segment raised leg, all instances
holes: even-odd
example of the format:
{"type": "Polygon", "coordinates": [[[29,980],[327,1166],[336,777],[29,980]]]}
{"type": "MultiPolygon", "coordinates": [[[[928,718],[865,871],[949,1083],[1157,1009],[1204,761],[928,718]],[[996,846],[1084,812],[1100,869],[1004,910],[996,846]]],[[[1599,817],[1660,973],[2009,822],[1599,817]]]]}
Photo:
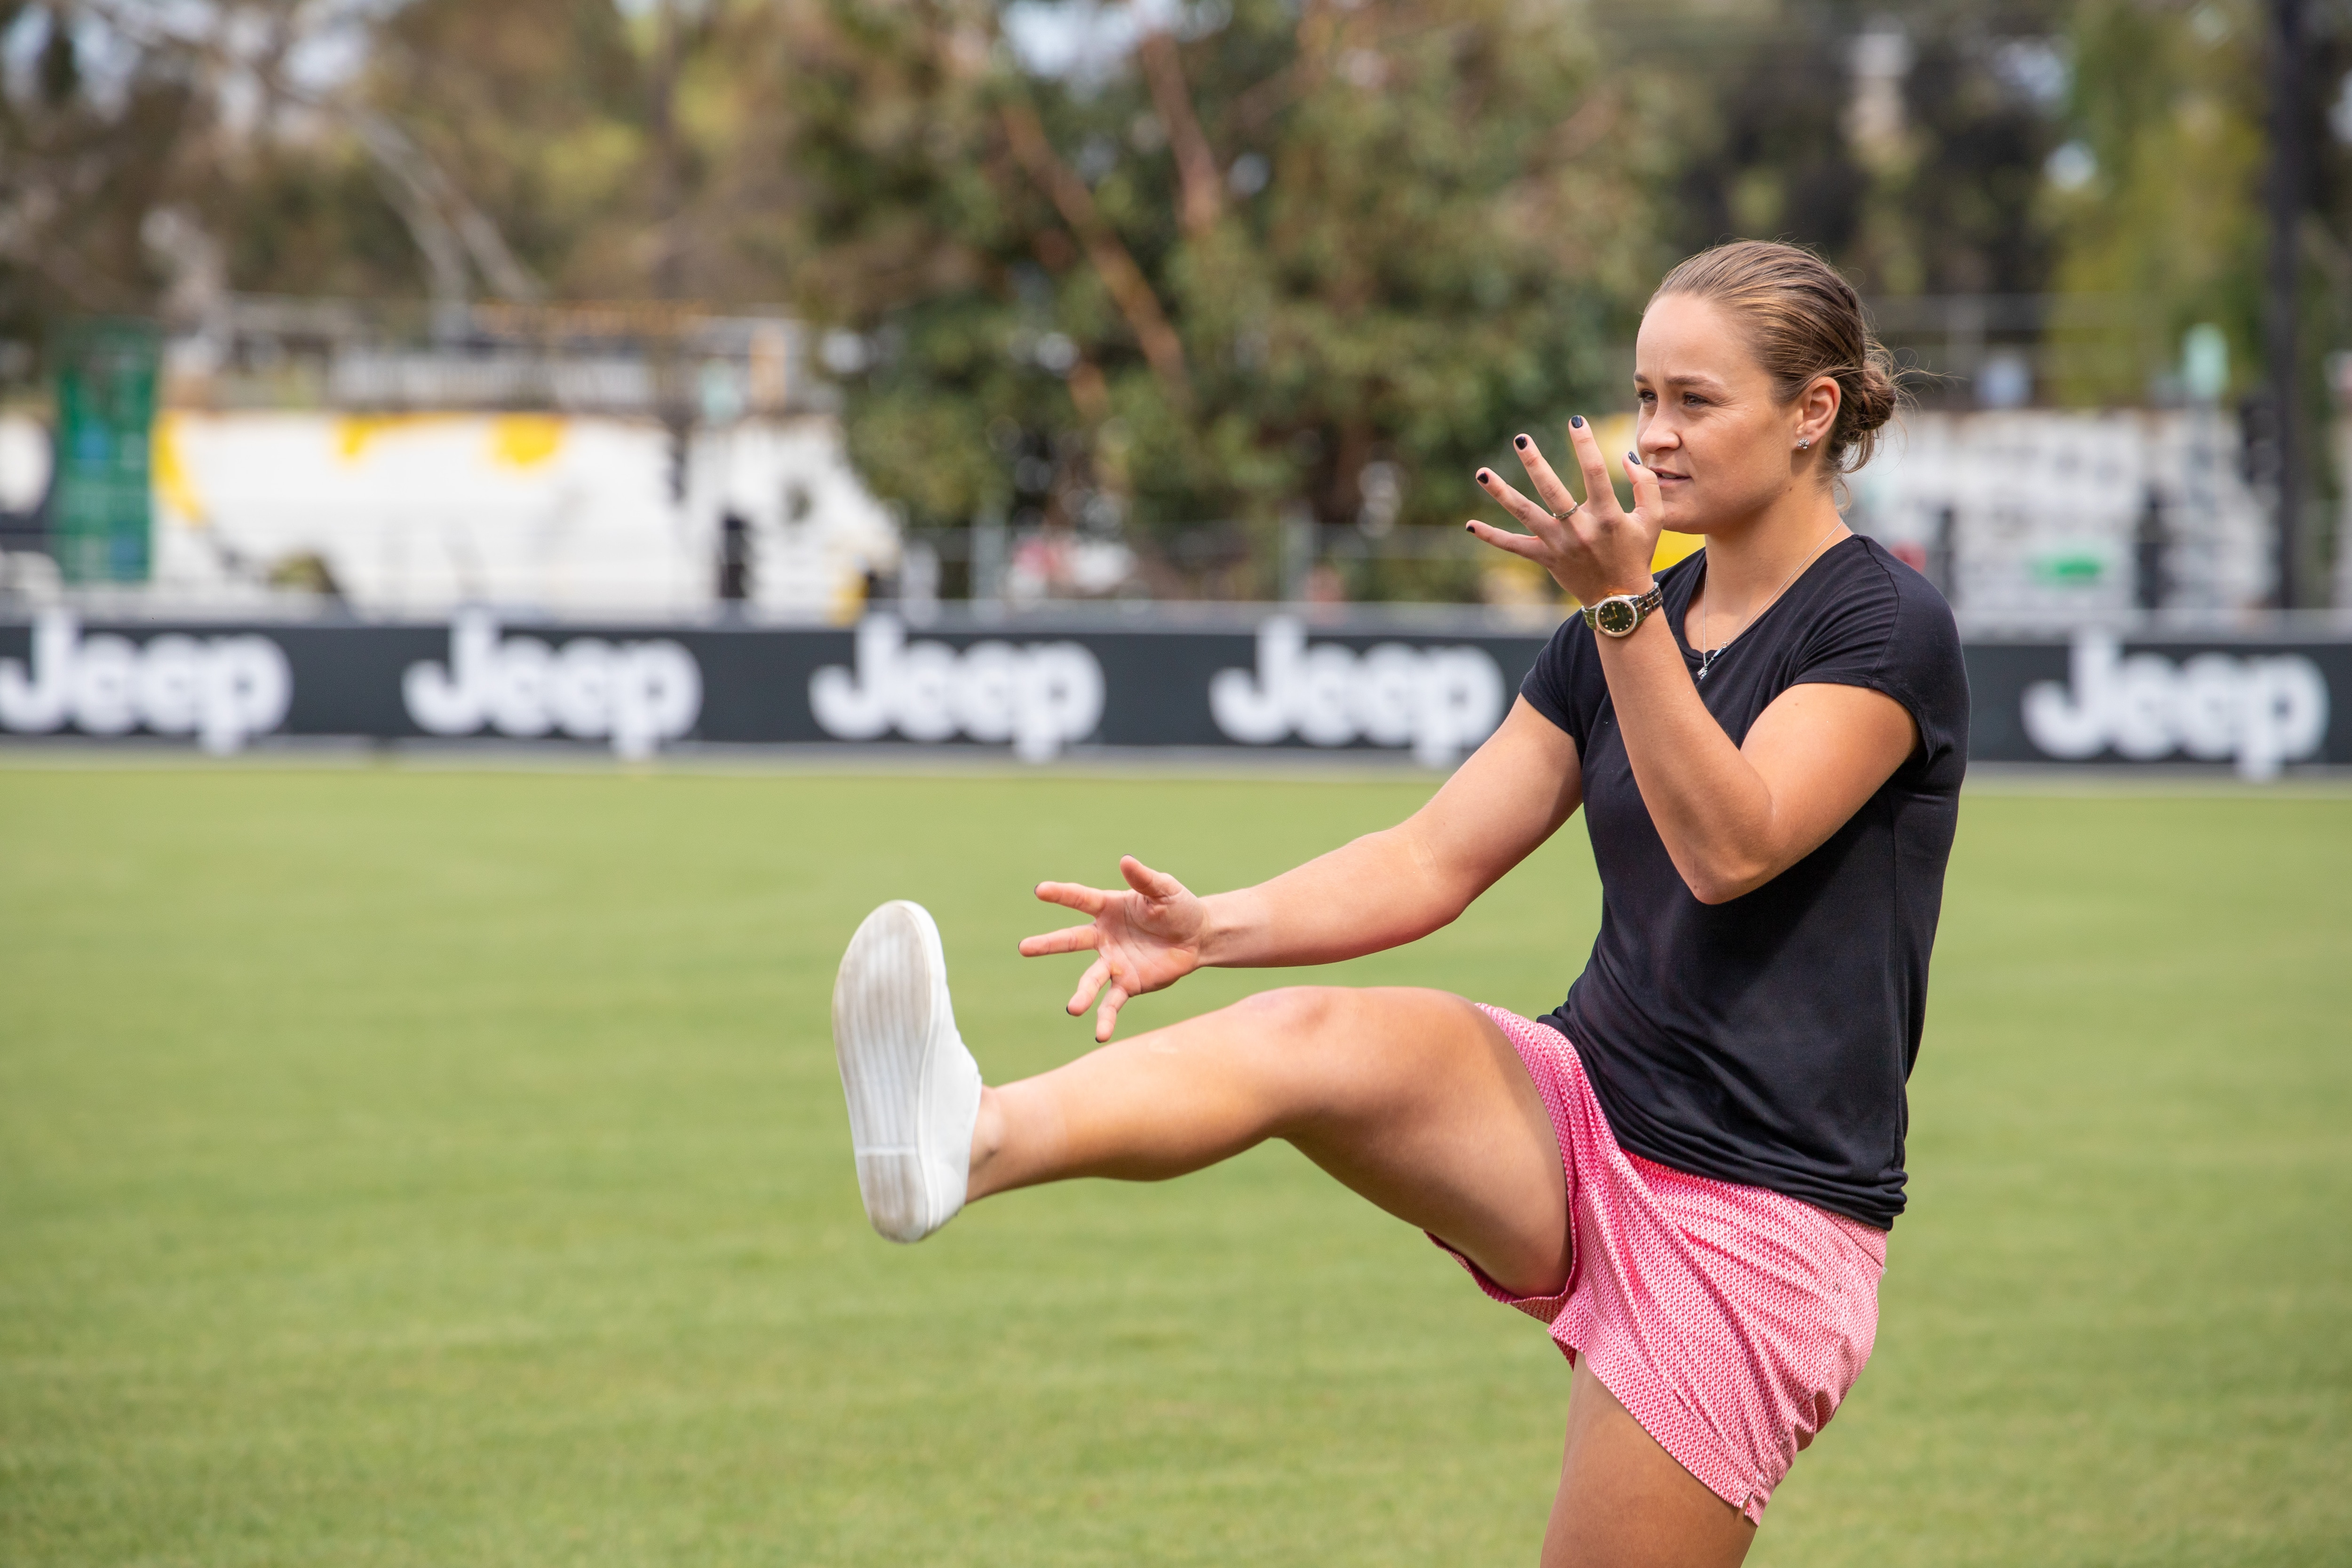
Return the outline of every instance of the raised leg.
{"type": "MultiPolygon", "coordinates": [[[[1570,1264],[1570,1222],[1557,1138],[1538,1091],[1511,1045],[1487,1016],[1459,997],[1431,990],[1296,987],[1267,992],[1217,1012],[1107,1046],[1045,1075],[983,1090],[970,1155],[969,1200],[1024,1186],[1083,1176],[1158,1181],[1196,1171],[1276,1136],[1289,1142],[1348,1186],[1398,1217],[1444,1237],[1513,1292],[1548,1296],[1564,1288],[1570,1264]]],[[[1545,1541],[1541,1568],[1737,1568],[1752,1542],[1755,1528],[1669,1456],[1580,1362],[1575,1374],[1560,1484],[1545,1541]]]]}
{"type": "Polygon", "coordinates": [[[1217,1012],[1109,1045],[1040,1077],[984,1090],[971,1144],[968,1199],[1080,1175],[1156,1181],[1196,1171],[1276,1136],[1289,1142],[1337,1179],[1395,1216],[1444,1237],[1508,1289],[1531,1296],[1557,1293],[1569,1277],[1570,1239],[1559,1152],[1547,1110],[1517,1055],[1492,1021],[1461,997],[1426,989],[1295,987],[1266,992],[1217,1012]]]}

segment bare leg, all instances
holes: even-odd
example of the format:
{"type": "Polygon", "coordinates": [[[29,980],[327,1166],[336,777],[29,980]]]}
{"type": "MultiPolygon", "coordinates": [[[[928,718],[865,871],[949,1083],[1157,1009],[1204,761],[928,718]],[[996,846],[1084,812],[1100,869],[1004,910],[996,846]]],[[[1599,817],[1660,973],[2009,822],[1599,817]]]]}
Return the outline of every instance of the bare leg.
{"type": "Polygon", "coordinates": [[[1734,1568],[1745,1559],[1756,1528],[1665,1452],[1580,1361],[1575,1369],[1561,1481],[1545,1539],[1541,1568],[1734,1568]]]}
{"type": "Polygon", "coordinates": [[[1531,1296],[1558,1292],[1569,1276],[1570,1239],[1559,1152],[1548,1113],[1517,1055],[1493,1022],[1463,998],[1430,989],[1296,987],[1265,993],[1217,1012],[1110,1045],[1045,1075],[984,1091],[973,1139],[968,1198],[1080,1175],[1156,1181],[1199,1170],[1275,1137],[1285,1139],[1344,1184],[1395,1216],[1444,1237],[1508,1289],[1531,1296]]]}
{"type": "MultiPolygon", "coordinates": [[[[1381,1208],[1445,1238],[1511,1291],[1545,1296],[1563,1289],[1570,1264],[1569,1220],[1557,1134],[1524,1065],[1493,1021],[1460,997],[1431,990],[1297,987],[1268,992],[1210,1015],[1104,1047],[1051,1073],[984,1091],[971,1152],[969,1198],[1081,1175],[1152,1181],[1186,1174],[1279,1136],[1381,1208]]],[[[1542,1568],[1733,1568],[1744,1559],[1755,1529],[1667,1454],[1580,1363],[1576,1369],[1560,1487],[1545,1542],[1542,1568]]]]}

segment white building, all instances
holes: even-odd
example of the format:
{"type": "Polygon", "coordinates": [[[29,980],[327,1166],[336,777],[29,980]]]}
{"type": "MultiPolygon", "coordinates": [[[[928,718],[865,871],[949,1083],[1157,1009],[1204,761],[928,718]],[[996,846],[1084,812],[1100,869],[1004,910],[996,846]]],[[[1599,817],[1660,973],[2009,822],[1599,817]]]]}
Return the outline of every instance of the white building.
{"type": "Polygon", "coordinates": [[[746,524],[749,604],[767,612],[806,617],[845,617],[856,610],[867,574],[895,572],[899,552],[895,521],[850,470],[837,423],[826,416],[748,419],[696,432],[687,447],[683,498],[673,495],[671,435],[653,419],[536,414],[363,415],[269,411],[169,412],[156,424],[154,593],[164,599],[233,599],[305,558],[316,561],[352,608],[367,614],[436,614],[467,602],[549,613],[659,616],[706,609],[718,598],[723,519],[732,513],[746,524]]]}
{"type": "Polygon", "coordinates": [[[2021,411],[1912,414],[1853,481],[1853,522],[1937,574],[1957,605],[1972,618],[2017,619],[2058,626],[2127,614],[2153,589],[2166,608],[2226,613],[2262,606],[2273,590],[2273,533],[2263,508],[2239,474],[2236,425],[2212,410],[2021,411]]]}

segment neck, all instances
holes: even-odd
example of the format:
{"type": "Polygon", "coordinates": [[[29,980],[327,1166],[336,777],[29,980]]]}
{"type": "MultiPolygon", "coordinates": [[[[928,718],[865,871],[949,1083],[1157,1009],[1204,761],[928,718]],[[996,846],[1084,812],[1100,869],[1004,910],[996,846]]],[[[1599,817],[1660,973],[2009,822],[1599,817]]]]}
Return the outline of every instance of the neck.
{"type": "Polygon", "coordinates": [[[1735,617],[1752,614],[1779,591],[1801,563],[1847,533],[1829,491],[1807,485],[1801,490],[1793,489],[1746,520],[1708,530],[1706,539],[1706,568],[1702,591],[1715,615],[1735,617]]]}

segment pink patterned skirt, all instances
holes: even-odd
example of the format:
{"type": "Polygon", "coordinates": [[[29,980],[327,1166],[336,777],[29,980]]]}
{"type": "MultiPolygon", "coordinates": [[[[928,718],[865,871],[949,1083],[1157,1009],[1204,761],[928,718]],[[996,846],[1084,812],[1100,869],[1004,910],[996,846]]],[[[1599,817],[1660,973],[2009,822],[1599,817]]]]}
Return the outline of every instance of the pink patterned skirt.
{"type": "Polygon", "coordinates": [[[1573,1258],[1567,1289],[1551,1298],[1516,1297],[1462,1258],[1486,1294],[1543,1321],[1571,1363],[1581,1353],[1594,1374],[1676,1461],[1750,1520],[1759,1521],[1773,1490],[1853,1384],[1873,1349],[1885,1234],[1782,1194],[1679,1172],[1628,1153],[1616,1142],[1571,1044],[1555,1029],[1482,1004],[1524,1060],[1549,1112],[1560,1147],[1573,1232],[1573,1258]]]}

